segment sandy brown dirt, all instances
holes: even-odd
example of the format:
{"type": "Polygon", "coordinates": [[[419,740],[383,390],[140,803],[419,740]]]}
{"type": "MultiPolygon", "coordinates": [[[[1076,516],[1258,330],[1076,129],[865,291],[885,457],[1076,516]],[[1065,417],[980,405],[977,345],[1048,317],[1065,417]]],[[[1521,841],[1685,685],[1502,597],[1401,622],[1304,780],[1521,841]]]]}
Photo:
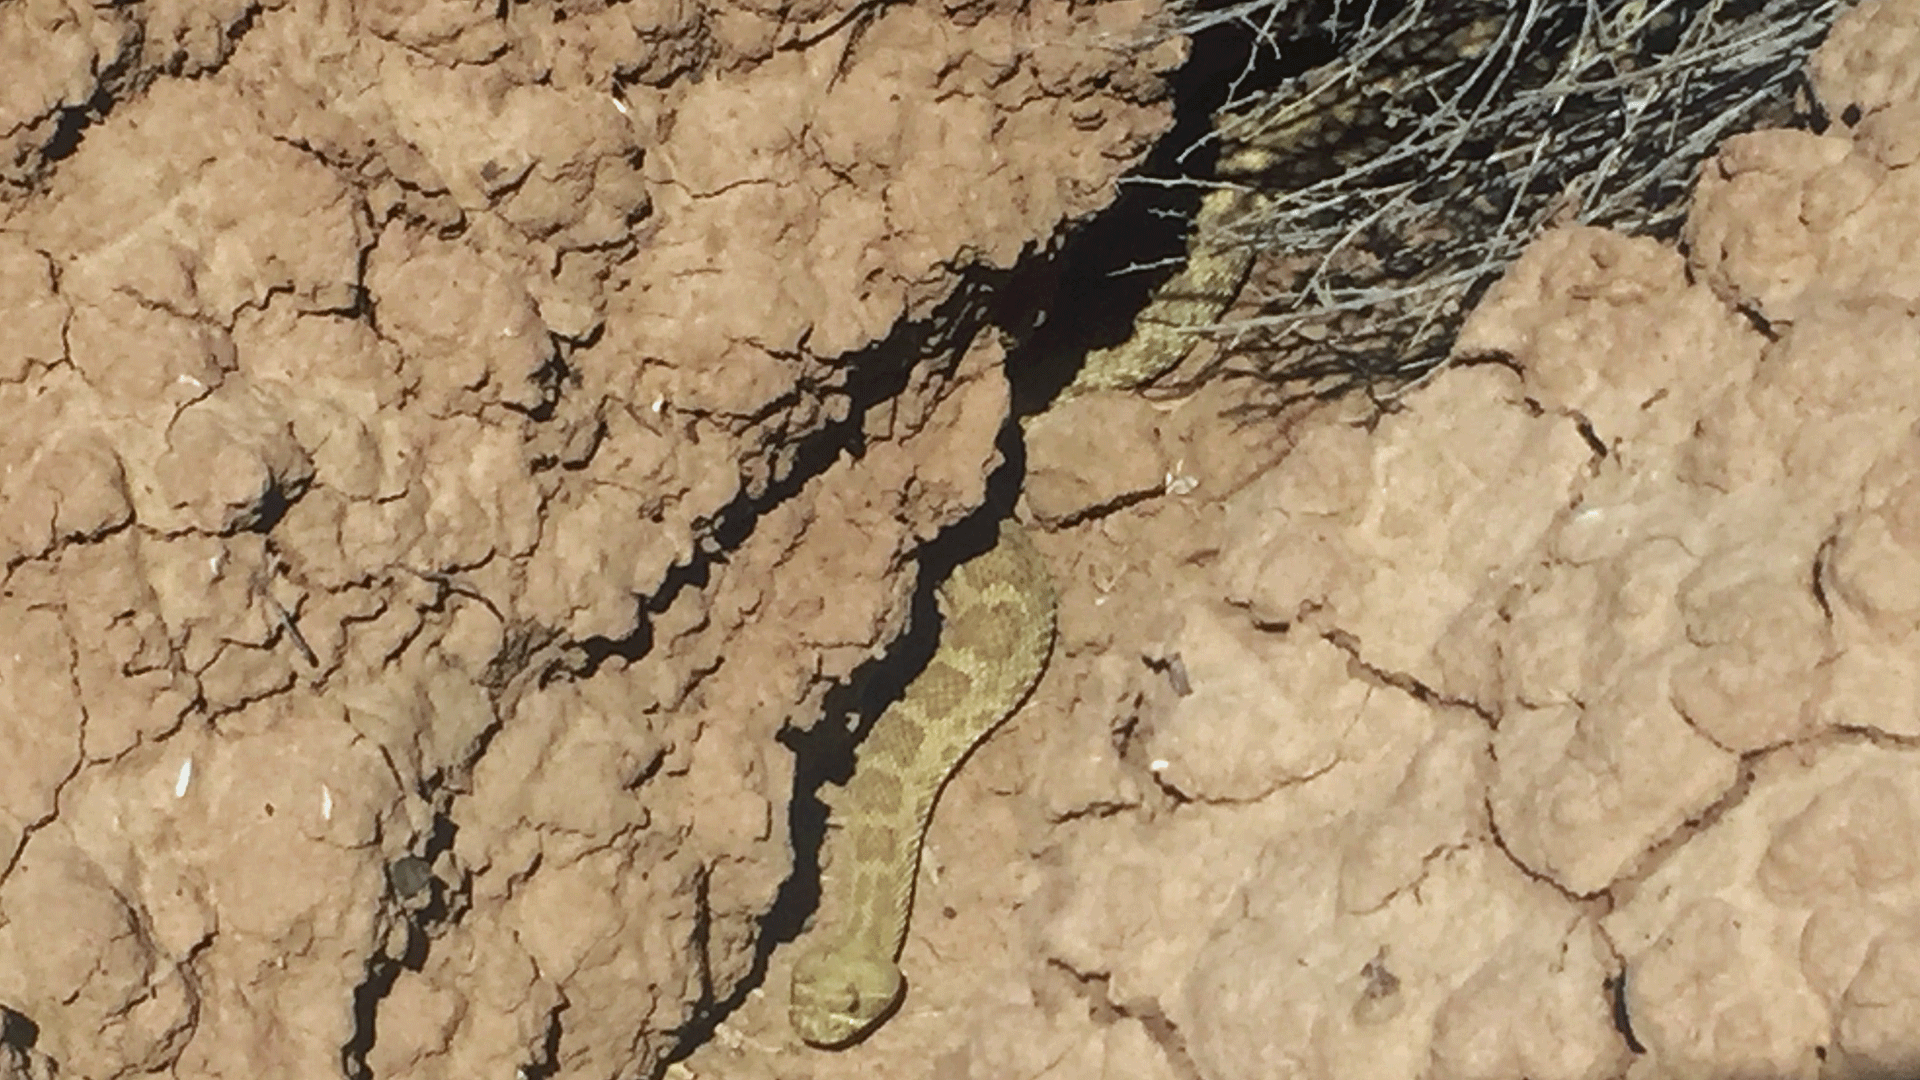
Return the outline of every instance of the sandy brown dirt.
{"type": "Polygon", "coordinates": [[[1357,404],[1236,428],[1230,386],[1177,402],[1088,397],[1034,424],[1025,502],[1063,586],[1060,650],[1035,699],[961,771],[931,829],[900,1015],[845,1054],[802,1049],[784,1027],[787,948],[754,971],[761,926],[793,864],[786,825],[794,757],[775,735],[819,722],[830,691],[902,631],[920,545],[982,501],[1008,396],[982,295],[1025,249],[1099,207],[1167,120],[1163,75],[1180,60],[1147,4],[755,5],[458,4],[81,4],[0,2],[0,116],[0,918],[0,1076],[730,1077],[1364,1078],[1858,1077],[1920,1075],[1920,771],[1920,497],[1913,439],[1920,356],[1920,0],[1862,4],[1811,66],[1832,129],[1740,136],[1704,169],[1682,250],[1588,229],[1543,236],[1475,314],[1455,365],[1376,420],[1357,404]],[[713,1005],[745,995],[708,1035],[713,1005]]]}

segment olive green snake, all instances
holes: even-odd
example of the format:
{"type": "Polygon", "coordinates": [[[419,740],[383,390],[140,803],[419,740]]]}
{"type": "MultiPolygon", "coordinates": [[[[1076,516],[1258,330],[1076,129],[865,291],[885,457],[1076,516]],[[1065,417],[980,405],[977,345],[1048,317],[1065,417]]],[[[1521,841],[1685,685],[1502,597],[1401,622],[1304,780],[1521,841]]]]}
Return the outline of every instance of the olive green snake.
{"type": "MultiPolygon", "coordinates": [[[[935,591],[941,622],[934,657],[875,722],[858,749],[852,779],[831,801],[833,823],[823,847],[822,924],[814,930],[792,972],[789,1021],[803,1040],[817,1047],[841,1047],[858,1040],[886,1019],[902,999],[905,983],[898,962],[909,922],[922,843],[938,794],[969,752],[1023,703],[1048,664],[1055,633],[1055,593],[1049,570],[1020,524],[1004,520],[992,548],[957,566],[935,591]]],[[[1168,371],[1184,357],[1196,340],[1192,330],[1215,320],[1240,290],[1252,261],[1251,249],[1205,242],[1253,196],[1237,187],[1211,189],[1201,200],[1184,265],[1158,288],[1134,321],[1132,335],[1119,345],[1089,353],[1065,395],[1138,386],[1168,371]]],[[[1249,169],[1261,163],[1257,152],[1244,150],[1235,165],[1249,169]]]]}

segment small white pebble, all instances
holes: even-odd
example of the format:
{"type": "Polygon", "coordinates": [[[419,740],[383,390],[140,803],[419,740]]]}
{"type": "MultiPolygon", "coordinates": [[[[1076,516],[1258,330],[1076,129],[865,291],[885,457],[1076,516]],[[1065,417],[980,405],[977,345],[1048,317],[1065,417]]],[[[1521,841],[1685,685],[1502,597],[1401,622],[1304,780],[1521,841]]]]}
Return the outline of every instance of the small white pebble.
{"type": "Polygon", "coordinates": [[[323,820],[331,821],[331,813],[333,806],[333,802],[328,785],[322,784],[322,797],[321,808],[323,820]]]}
{"type": "Polygon", "coordinates": [[[651,406],[651,411],[656,414],[660,414],[664,407],[665,401],[664,394],[656,397],[651,406]]]}
{"type": "Polygon", "coordinates": [[[629,108],[622,98],[617,93],[611,95],[614,106],[623,116],[629,115],[629,108]]]}
{"type": "Polygon", "coordinates": [[[178,773],[174,789],[175,798],[183,798],[189,787],[192,773],[192,758],[187,758],[182,764],[178,773]]]}
{"type": "Polygon", "coordinates": [[[1163,489],[1168,495],[1183,496],[1189,494],[1198,487],[1198,479],[1184,472],[1184,459],[1180,459],[1164,476],[1163,489]]]}
{"type": "Polygon", "coordinates": [[[1155,759],[1150,764],[1150,770],[1156,773],[1162,772],[1170,767],[1170,762],[1165,759],[1155,759]]]}

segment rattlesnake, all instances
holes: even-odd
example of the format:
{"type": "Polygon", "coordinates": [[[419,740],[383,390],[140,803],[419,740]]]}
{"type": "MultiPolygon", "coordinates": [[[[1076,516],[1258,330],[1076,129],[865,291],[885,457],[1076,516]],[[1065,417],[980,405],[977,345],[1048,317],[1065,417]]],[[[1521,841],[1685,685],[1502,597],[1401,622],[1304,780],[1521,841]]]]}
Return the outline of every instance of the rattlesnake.
{"type": "Polygon", "coordinates": [[[832,806],[839,828],[829,841],[823,903],[840,921],[821,931],[823,940],[797,962],[793,970],[789,1020],[801,1037],[816,1046],[837,1047],[856,1040],[888,1016],[905,988],[897,961],[909,920],[922,838],[938,793],[967,752],[1023,702],[1048,662],[1054,635],[1055,597],[1046,567],[1019,525],[1005,522],[994,547],[957,567],[936,592],[942,623],[936,655],[875,724],[859,748],[853,778],[832,806]]]}
{"type": "MultiPolygon", "coordinates": [[[[790,1024],[807,1043],[832,1049],[856,1041],[889,1016],[905,990],[897,960],[905,939],[924,833],[940,791],[969,751],[1022,704],[1049,662],[1055,630],[1055,592],[1047,567],[1020,524],[1004,520],[993,547],[958,566],[935,592],[942,620],[935,655],[877,721],[859,747],[852,779],[831,803],[836,826],[826,843],[822,909],[837,918],[792,968],[790,1024]]],[[[1210,246],[1196,238],[1181,270],[1161,286],[1136,318],[1131,338],[1116,346],[1089,353],[1076,380],[1061,396],[1141,385],[1177,365],[1194,343],[1192,328],[1214,321],[1240,290],[1253,258],[1247,247],[1210,246]]],[[[1212,236],[1254,196],[1240,188],[1220,187],[1203,197],[1193,228],[1195,238],[1212,236]]],[[[1242,150],[1230,165],[1251,172],[1267,159],[1260,151],[1242,150]]]]}

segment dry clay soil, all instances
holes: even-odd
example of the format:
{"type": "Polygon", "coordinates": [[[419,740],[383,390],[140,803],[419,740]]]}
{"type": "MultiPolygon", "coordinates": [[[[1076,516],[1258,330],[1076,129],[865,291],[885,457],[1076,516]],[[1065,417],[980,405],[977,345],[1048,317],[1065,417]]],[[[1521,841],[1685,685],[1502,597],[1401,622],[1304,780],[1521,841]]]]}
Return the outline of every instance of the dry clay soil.
{"type": "Polygon", "coordinates": [[[1704,166],[1681,245],[1574,228],[1543,235],[1471,318],[1454,365],[1377,419],[1347,403],[1258,425],[1224,419],[1243,391],[1217,384],[1177,403],[1098,395],[1053,410],[1028,432],[1026,504],[1063,591],[1060,649],[1034,700],[959,774],[930,833],[900,1015],[845,1054],[799,1048],[783,1025],[790,947],[761,949],[762,926],[791,873],[792,733],[840,722],[838,688],[903,632],[923,544],[983,502],[1008,404],[1002,336],[983,321],[1022,255],[1100,208],[1169,121],[1165,79],[1184,56],[1150,3],[521,3],[0,0],[0,1077],[410,1077],[1463,1078],[1920,1076],[1920,365],[1920,1],[1867,2],[1845,16],[1809,71],[1833,127],[1737,136],[1704,166]]]}

